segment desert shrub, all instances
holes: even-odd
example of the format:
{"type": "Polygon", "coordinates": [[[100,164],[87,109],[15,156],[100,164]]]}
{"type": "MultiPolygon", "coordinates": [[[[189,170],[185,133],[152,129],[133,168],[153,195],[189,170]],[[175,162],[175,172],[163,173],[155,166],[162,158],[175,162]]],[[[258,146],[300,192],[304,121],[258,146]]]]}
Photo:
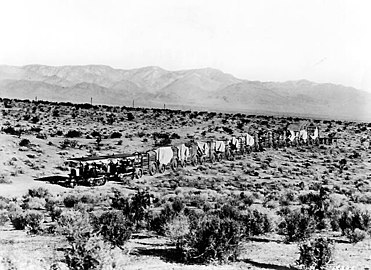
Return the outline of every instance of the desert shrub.
{"type": "Polygon", "coordinates": [[[69,130],[65,135],[65,137],[70,138],[72,138],[81,137],[82,133],[80,131],[76,130],[69,130]]]}
{"type": "Polygon", "coordinates": [[[286,192],[279,198],[279,202],[281,206],[286,206],[291,205],[289,204],[295,200],[295,194],[292,190],[286,192]]]}
{"type": "Polygon", "coordinates": [[[185,205],[183,201],[179,197],[175,197],[175,198],[171,204],[172,209],[177,213],[179,213],[184,209],[185,205]]]}
{"type": "Polygon", "coordinates": [[[139,226],[141,221],[147,218],[148,213],[148,209],[151,203],[151,195],[146,191],[140,190],[130,198],[124,196],[121,192],[117,190],[113,190],[114,194],[111,198],[111,206],[115,209],[122,210],[125,216],[132,222],[139,226]]]}
{"type": "Polygon", "coordinates": [[[99,202],[100,198],[96,195],[95,194],[86,192],[87,193],[83,193],[80,197],[80,201],[83,203],[90,204],[95,204],[99,202]]]}
{"type": "Polygon", "coordinates": [[[9,217],[12,224],[15,230],[24,230],[26,226],[26,224],[25,213],[22,211],[13,211],[9,213],[9,217]]]}
{"type": "Polygon", "coordinates": [[[113,132],[110,136],[111,139],[120,138],[122,137],[122,134],[119,132],[113,132]]]}
{"type": "Polygon", "coordinates": [[[7,221],[9,221],[8,211],[4,209],[0,210],[0,226],[4,226],[7,221]]]}
{"type": "Polygon", "coordinates": [[[267,215],[267,214],[262,213],[255,209],[256,210],[249,210],[245,213],[243,213],[239,219],[245,236],[250,236],[261,235],[269,232],[272,231],[273,227],[273,223],[272,222],[267,215]]]}
{"type": "Polygon", "coordinates": [[[42,223],[44,218],[43,214],[37,211],[33,210],[27,210],[29,211],[19,212],[21,211],[10,213],[10,219],[13,226],[16,230],[22,230],[26,228],[27,227],[30,233],[36,234],[37,233],[41,231],[42,231],[41,226],[42,223]]]}
{"type": "Polygon", "coordinates": [[[28,190],[28,194],[32,197],[45,198],[51,195],[48,189],[41,187],[37,188],[31,189],[28,190]]]}
{"type": "Polygon", "coordinates": [[[35,197],[31,197],[27,196],[29,197],[24,198],[23,202],[21,206],[24,209],[30,209],[41,210],[45,209],[45,206],[46,202],[44,198],[35,197]]]}
{"type": "Polygon", "coordinates": [[[70,209],[66,211],[63,211],[57,220],[57,230],[59,234],[66,236],[68,241],[72,241],[80,235],[90,234],[94,230],[90,223],[90,218],[88,213],[70,209]]]}
{"type": "Polygon", "coordinates": [[[54,109],[52,115],[54,117],[59,117],[60,115],[59,111],[56,109],[54,109]]]}
{"type": "Polygon", "coordinates": [[[314,218],[316,225],[317,229],[322,229],[326,228],[326,220],[331,214],[331,201],[329,195],[329,191],[325,188],[321,186],[318,187],[319,191],[317,192],[312,192],[302,195],[298,196],[300,203],[308,205],[307,211],[310,216],[314,218]]]}
{"type": "Polygon", "coordinates": [[[177,133],[173,133],[170,137],[170,139],[180,139],[180,137],[177,133]]]}
{"type": "Polygon", "coordinates": [[[242,238],[241,235],[242,231],[240,225],[237,221],[229,218],[221,218],[217,215],[208,215],[208,214],[198,218],[195,222],[191,222],[190,232],[187,236],[185,241],[183,253],[186,261],[207,262],[214,260],[221,262],[231,261],[235,261],[240,252],[240,246],[242,238]]]}
{"type": "Polygon", "coordinates": [[[306,270],[313,270],[311,269],[320,270],[326,270],[328,265],[331,261],[333,256],[333,242],[325,238],[316,238],[307,241],[299,245],[299,250],[300,256],[297,262],[297,264],[301,266],[306,270]]]}
{"type": "Polygon", "coordinates": [[[151,203],[151,195],[146,191],[142,191],[140,190],[131,198],[129,211],[126,214],[130,220],[138,225],[140,224],[138,223],[145,219],[147,213],[147,209],[148,209],[151,203]]]}
{"type": "Polygon", "coordinates": [[[362,241],[366,238],[367,234],[367,232],[363,230],[356,228],[355,230],[347,229],[346,229],[344,233],[347,238],[348,238],[351,243],[356,243],[362,241]]]}
{"type": "Polygon", "coordinates": [[[74,241],[70,241],[68,248],[65,249],[65,261],[69,269],[83,270],[88,269],[103,269],[102,266],[106,263],[104,263],[109,255],[109,252],[103,240],[99,236],[93,235],[85,235],[80,237],[74,241]]]}
{"type": "Polygon", "coordinates": [[[79,201],[79,200],[78,196],[77,196],[73,194],[68,194],[63,200],[63,202],[65,206],[65,207],[70,208],[74,207],[79,201]]]}
{"type": "Polygon", "coordinates": [[[7,134],[13,135],[17,135],[18,134],[18,130],[17,132],[12,126],[7,126],[6,128],[2,128],[2,131],[6,133],[7,134]]]}
{"type": "Polygon", "coordinates": [[[79,143],[75,140],[73,140],[65,139],[64,141],[60,143],[60,147],[63,149],[68,148],[76,148],[78,144],[79,143]]]}
{"type": "Polygon", "coordinates": [[[60,216],[62,212],[62,208],[58,206],[58,204],[56,200],[50,198],[46,201],[45,208],[47,211],[52,220],[52,221],[56,221],[60,216]]]}
{"type": "Polygon", "coordinates": [[[110,198],[111,202],[111,207],[115,209],[126,211],[128,211],[127,210],[129,206],[129,198],[123,194],[118,190],[117,189],[113,189],[113,194],[110,198]]]}
{"type": "Polygon", "coordinates": [[[30,140],[26,139],[22,139],[19,144],[19,146],[26,147],[28,147],[30,144],[30,140]]]}
{"type": "Polygon", "coordinates": [[[185,207],[184,203],[179,199],[175,199],[172,203],[166,203],[162,209],[161,208],[160,214],[157,215],[150,218],[149,223],[150,229],[156,232],[161,235],[165,235],[166,232],[165,229],[166,224],[168,223],[181,213],[182,210],[186,211],[187,210],[185,207]]]}
{"type": "Polygon", "coordinates": [[[254,203],[255,199],[255,198],[251,193],[247,192],[248,193],[242,192],[240,194],[240,199],[244,204],[245,205],[248,207],[249,207],[254,203]]]}
{"type": "Polygon", "coordinates": [[[31,118],[31,122],[34,124],[35,124],[40,121],[40,118],[38,116],[34,116],[31,118]]]}
{"type": "Polygon", "coordinates": [[[233,205],[228,203],[221,206],[221,208],[214,213],[218,213],[221,218],[230,218],[235,220],[239,220],[240,218],[241,213],[237,206],[233,205]]]}
{"type": "Polygon", "coordinates": [[[339,226],[343,234],[352,242],[357,242],[363,240],[366,234],[362,232],[367,232],[371,227],[371,216],[367,211],[363,212],[357,208],[350,207],[343,211],[340,217],[339,222],[339,226]]]}
{"type": "Polygon", "coordinates": [[[284,235],[286,242],[292,242],[304,240],[310,237],[311,233],[313,233],[315,228],[315,221],[312,216],[308,214],[307,210],[303,208],[300,210],[291,210],[285,207],[281,213],[283,217],[283,221],[278,225],[279,229],[279,233],[284,235]]]}
{"type": "Polygon", "coordinates": [[[187,236],[190,232],[190,224],[189,217],[183,214],[178,214],[180,215],[175,216],[171,221],[167,222],[164,228],[165,232],[165,236],[166,234],[176,246],[177,252],[182,252],[186,239],[187,236]]]}
{"type": "Polygon", "coordinates": [[[134,113],[129,113],[131,112],[127,113],[127,117],[128,121],[133,121],[135,118],[133,114],[134,113]]]}
{"type": "Polygon", "coordinates": [[[35,138],[42,139],[46,140],[48,138],[46,134],[44,133],[39,133],[35,136],[37,137],[35,138]]]}
{"type": "Polygon", "coordinates": [[[9,176],[5,174],[0,174],[0,184],[11,184],[12,182],[12,180],[10,180],[9,176]]]}
{"type": "Polygon", "coordinates": [[[96,137],[97,137],[101,136],[100,132],[94,130],[93,132],[92,130],[91,136],[96,137]]]}
{"type": "Polygon", "coordinates": [[[167,133],[160,133],[156,132],[154,133],[153,134],[153,138],[155,141],[155,146],[165,146],[170,145],[172,141],[169,134],[167,133]]]}
{"type": "Polygon", "coordinates": [[[25,218],[26,223],[26,227],[30,233],[35,234],[42,232],[42,228],[41,225],[44,219],[44,218],[43,214],[38,211],[30,210],[31,211],[26,211],[25,218]]]}
{"type": "Polygon", "coordinates": [[[0,210],[8,208],[8,205],[10,201],[11,200],[5,197],[1,196],[0,197],[0,210]]]}
{"type": "Polygon", "coordinates": [[[107,255],[104,251],[106,248],[104,242],[98,234],[94,233],[94,229],[90,221],[90,217],[88,213],[81,212],[73,210],[68,210],[70,211],[63,212],[58,219],[57,231],[66,237],[69,245],[65,250],[65,260],[69,269],[96,269],[102,266],[107,255]]]}
{"type": "Polygon", "coordinates": [[[104,240],[111,244],[113,247],[117,247],[122,248],[124,245],[130,238],[132,232],[131,229],[131,222],[129,222],[127,218],[123,215],[122,211],[113,210],[103,212],[100,216],[95,218],[93,224],[98,234],[102,236],[104,240]]]}

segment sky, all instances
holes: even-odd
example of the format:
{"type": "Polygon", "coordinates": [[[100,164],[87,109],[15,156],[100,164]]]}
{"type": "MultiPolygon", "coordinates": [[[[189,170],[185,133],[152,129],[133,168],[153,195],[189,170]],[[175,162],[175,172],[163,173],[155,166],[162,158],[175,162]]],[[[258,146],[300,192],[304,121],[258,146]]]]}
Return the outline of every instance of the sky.
{"type": "Polygon", "coordinates": [[[371,92],[371,1],[363,0],[183,0],[0,0],[0,64],[11,65],[43,64],[48,65],[75,65],[98,64],[108,65],[117,68],[128,69],[146,66],[158,66],[168,70],[177,70],[210,67],[218,69],[242,79],[266,81],[281,81],[306,79],[317,82],[329,82],[351,86],[371,92]]]}

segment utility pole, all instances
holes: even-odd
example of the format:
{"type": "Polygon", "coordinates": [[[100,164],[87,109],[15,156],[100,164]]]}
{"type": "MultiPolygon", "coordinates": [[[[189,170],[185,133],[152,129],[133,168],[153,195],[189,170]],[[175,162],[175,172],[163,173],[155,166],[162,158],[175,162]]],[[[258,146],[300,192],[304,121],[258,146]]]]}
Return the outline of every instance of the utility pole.
{"type": "Polygon", "coordinates": [[[165,103],[164,105],[164,111],[166,108],[165,103]]]}
{"type": "Polygon", "coordinates": [[[133,109],[135,107],[135,103],[133,99],[132,105],[133,109]]]}
{"type": "Polygon", "coordinates": [[[92,107],[92,102],[93,98],[91,97],[90,102],[92,107]]]}

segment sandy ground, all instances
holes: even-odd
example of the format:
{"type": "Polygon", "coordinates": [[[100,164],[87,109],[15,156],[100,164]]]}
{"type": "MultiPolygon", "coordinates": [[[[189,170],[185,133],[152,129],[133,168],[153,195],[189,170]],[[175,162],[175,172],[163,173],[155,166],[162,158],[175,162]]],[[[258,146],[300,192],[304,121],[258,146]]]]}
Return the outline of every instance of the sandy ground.
{"type": "MultiPolygon", "coordinates": [[[[138,188],[146,188],[165,201],[177,194],[199,194],[209,199],[243,191],[255,193],[257,198],[253,206],[273,214],[279,207],[279,200],[286,192],[291,190],[297,195],[311,191],[316,184],[325,183],[340,205],[350,202],[362,208],[371,210],[371,151],[368,140],[365,144],[361,139],[371,134],[371,127],[366,123],[323,121],[319,123],[324,136],[335,130],[340,138],[338,145],[326,146],[318,148],[286,148],[277,150],[269,149],[263,152],[253,153],[235,161],[225,161],[215,164],[206,164],[195,167],[188,167],[175,172],[168,171],[155,177],[145,176],[141,179],[125,183],[109,182],[104,186],[95,188],[80,186],[72,189],[45,181],[46,177],[59,177],[68,175],[68,167],[65,162],[68,158],[95,154],[128,153],[150,149],[154,143],[152,132],[165,132],[178,134],[180,138],[172,140],[174,144],[186,141],[191,138],[208,139],[230,136],[221,127],[229,127],[237,134],[253,130],[262,125],[266,118],[251,116],[242,130],[235,128],[239,121],[232,116],[190,117],[188,115],[135,111],[135,121],[122,120],[109,124],[106,120],[112,112],[79,110],[77,118],[71,118],[71,109],[63,106],[59,108],[61,117],[52,117],[53,108],[46,106],[37,107],[36,113],[40,118],[40,123],[34,124],[22,118],[35,106],[20,103],[21,110],[12,112],[0,119],[1,126],[12,125],[26,128],[38,127],[48,135],[46,139],[35,138],[39,132],[24,133],[20,137],[0,132],[0,173],[9,183],[0,184],[0,196],[9,197],[20,197],[27,193],[29,189],[39,187],[47,188],[54,195],[58,194],[91,192],[99,194],[109,192],[113,187],[134,193],[138,188]],[[69,139],[76,140],[79,147],[62,149],[61,145],[66,138],[62,135],[55,135],[58,130],[64,134],[71,129],[82,131],[82,137],[69,139]],[[97,130],[106,136],[102,141],[100,149],[97,149],[95,139],[89,136],[93,130],[97,130]],[[339,161],[343,158],[347,159],[347,169],[341,172],[338,168],[339,161]],[[115,131],[122,133],[122,138],[110,139],[109,135],[115,131]],[[21,139],[27,139],[31,142],[27,148],[19,145],[21,139]],[[353,158],[354,152],[359,153],[359,157],[353,158]]],[[[298,249],[296,244],[283,244],[281,236],[274,234],[250,241],[244,244],[242,253],[238,262],[226,265],[184,265],[168,260],[166,250],[171,249],[168,239],[148,233],[145,237],[132,237],[127,246],[127,252],[121,253],[126,269],[292,269],[298,257],[298,249]]],[[[17,269],[47,269],[51,262],[63,259],[63,248],[65,244],[63,238],[45,235],[32,236],[23,231],[15,231],[9,223],[0,228],[0,258],[9,258],[16,265],[17,269]]],[[[364,269],[371,268],[371,237],[357,244],[349,244],[344,237],[336,237],[334,262],[331,269],[364,269]]],[[[282,126],[287,119],[268,118],[270,128],[282,126]]],[[[126,112],[114,112],[116,120],[126,116],[126,112]]]]}

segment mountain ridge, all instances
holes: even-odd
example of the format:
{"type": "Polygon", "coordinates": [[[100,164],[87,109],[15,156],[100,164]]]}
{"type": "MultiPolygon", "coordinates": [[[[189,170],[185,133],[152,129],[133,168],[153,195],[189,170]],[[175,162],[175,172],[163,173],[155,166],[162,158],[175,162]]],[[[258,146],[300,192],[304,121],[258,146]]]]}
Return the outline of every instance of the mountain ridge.
{"type": "Polygon", "coordinates": [[[133,69],[119,69],[104,65],[72,65],[58,66],[36,65],[14,66],[0,65],[0,97],[33,99],[36,95],[40,98],[55,101],[89,102],[92,96],[94,103],[102,103],[112,105],[130,105],[134,99],[137,105],[146,106],[159,106],[165,103],[174,107],[183,105],[193,107],[204,107],[211,110],[220,109],[232,109],[244,111],[275,111],[279,113],[294,113],[340,118],[370,119],[371,97],[370,93],[350,87],[337,84],[313,82],[305,79],[282,82],[266,82],[246,80],[237,78],[232,75],[213,68],[206,68],[171,71],[155,66],[150,66],[133,69]]]}

